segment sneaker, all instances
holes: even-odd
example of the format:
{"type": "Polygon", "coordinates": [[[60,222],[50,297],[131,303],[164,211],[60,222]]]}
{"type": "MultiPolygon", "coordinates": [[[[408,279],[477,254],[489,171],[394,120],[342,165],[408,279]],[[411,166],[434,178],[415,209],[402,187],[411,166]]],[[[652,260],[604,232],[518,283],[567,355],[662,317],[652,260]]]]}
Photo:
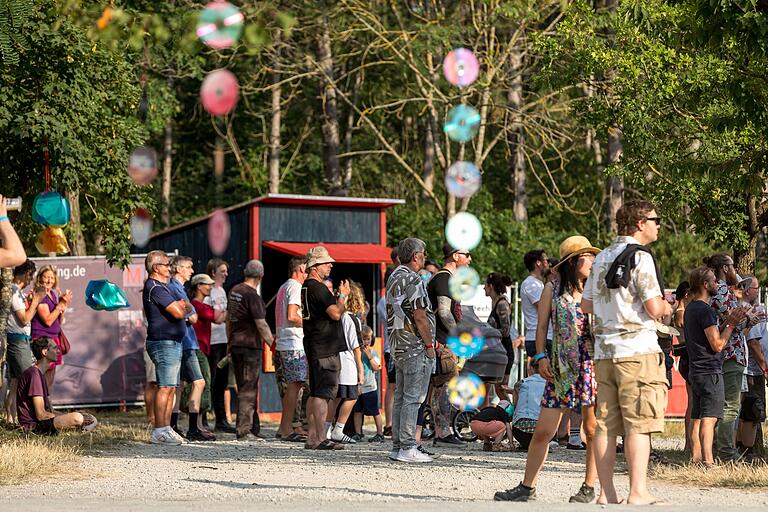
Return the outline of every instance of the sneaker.
{"type": "Polygon", "coordinates": [[[98,423],[96,419],[93,415],[86,413],[82,413],[83,417],[83,423],[82,428],[83,432],[89,432],[93,431],[96,427],[98,423]]]}
{"type": "Polygon", "coordinates": [[[215,425],[215,430],[220,432],[233,434],[237,432],[235,426],[228,422],[223,423],[217,422],[215,425]]]}
{"type": "Polygon", "coordinates": [[[383,432],[384,437],[391,437],[392,433],[392,428],[391,426],[389,427],[384,427],[383,432]]]}
{"type": "Polygon", "coordinates": [[[175,430],[171,429],[167,431],[170,432],[173,437],[177,439],[182,444],[185,440],[184,436],[179,433],[180,432],[175,430]]]}
{"type": "Polygon", "coordinates": [[[426,463],[434,461],[430,456],[422,452],[416,447],[413,447],[408,449],[400,449],[396,458],[399,462],[418,463],[426,463]]]}
{"type": "Polygon", "coordinates": [[[567,443],[566,448],[569,450],[578,450],[583,451],[587,449],[586,445],[583,442],[579,444],[578,445],[569,443],[567,443]]]}
{"type": "Polygon", "coordinates": [[[449,435],[444,437],[436,437],[433,442],[434,446],[446,445],[451,446],[464,446],[466,443],[462,441],[453,435],[449,435]]]}
{"type": "Polygon", "coordinates": [[[594,487],[589,486],[585,483],[583,483],[580,488],[578,492],[574,495],[570,497],[569,502],[572,503],[591,503],[595,498],[595,491],[594,487]]]}
{"type": "Polygon", "coordinates": [[[535,488],[527,487],[520,483],[514,488],[503,491],[499,491],[494,494],[494,501],[505,501],[526,502],[535,498],[536,493],[535,488]]]}
{"type": "Polygon", "coordinates": [[[156,435],[154,431],[150,437],[150,444],[168,445],[176,446],[181,445],[183,441],[177,438],[172,430],[165,430],[156,435]]]}
{"type": "Polygon", "coordinates": [[[420,452],[434,459],[436,459],[440,457],[441,456],[437,454],[428,450],[422,445],[418,445],[417,448],[420,452]]]}
{"type": "Polygon", "coordinates": [[[199,430],[193,431],[188,431],[186,437],[187,441],[201,441],[199,442],[216,441],[216,436],[207,432],[199,430]]]}
{"type": "Polygon", "coordinates": [[[335,442],[345,444],[356,444],[356,440],[347,435],[342,433],[340,436],[335,436],[331,435],[330,439],[335,442]]]}
{"type": "Polygon", "coordinates": [[[365,436],[361,433],[356,433],[350,437],[357,442],[361,441],[365,439],[365,436]]]}
{"type": "MultiPolygon", "coordinates": [[[[369,439],[368,440],[369,443],[380,443],[385,441],[385,439],[383,435],[378,433],[377,434],[369,439]]],[[[363,437],[361,434],[361,441],[363,437]]]]}

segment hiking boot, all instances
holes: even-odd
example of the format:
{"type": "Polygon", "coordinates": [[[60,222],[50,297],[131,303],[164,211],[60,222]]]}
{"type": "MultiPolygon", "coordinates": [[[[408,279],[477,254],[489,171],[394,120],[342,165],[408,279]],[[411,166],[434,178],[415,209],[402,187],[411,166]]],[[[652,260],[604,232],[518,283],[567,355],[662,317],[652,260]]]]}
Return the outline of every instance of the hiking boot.
{"type": "Polygon", "coordinates": [[[503,501],[526,502],[535,498],[536,493],[535,488],[525,486],[521,483],[514,488],[503,491],[499,491],[494,494],[494,501],[503,501]]]}
{"type": "Polygon", "coordinates": [[[591,503],[595,498],[595,491],[594,487],[589,486],[585,483],[583,483],[580,488],[578,492],[574,495],[570,497],[569,502],[572,503],[591,503]]]}
{"type": "MultiPolygon", "coordinates": [[[[377,434],[369,439],[368,440],[369,443],[380,443],[385,441],[385,439],[383,435],[378,433],[377,434]]],[[[363,437],[361,435],[361,441],[363,437]]]]}

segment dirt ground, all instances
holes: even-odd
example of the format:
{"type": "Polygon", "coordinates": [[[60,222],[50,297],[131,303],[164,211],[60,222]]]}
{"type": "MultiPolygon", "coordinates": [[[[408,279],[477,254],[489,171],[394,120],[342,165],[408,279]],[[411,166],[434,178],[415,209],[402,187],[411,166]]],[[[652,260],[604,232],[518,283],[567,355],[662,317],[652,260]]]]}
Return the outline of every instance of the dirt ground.
{"type": "MultiPolygon", "coordinates": [[[[13,511],[106,510],[177,510],[187,512],[191,503],[205,503],[208,510],[326,510],[343,511],[411,509],[440,512],[525,507],[532,510],[572,509],[578,505],[567,504],[568,497],[579,489],[583,476],[583,453],[560,448],[552,451],[537,486],[538,500],[527,505],[491,502],[494,491],[514,486],[522,478],[526,453],[490,453],[481,451],[480,442],[458,448],[433,448],[441,455],[433,464],[422,465],[398,463],[387,460],[390,443],[374,444],[364,441],[338,452],[305,451],[301,444],[280,442],[272,438],[274,429],[265,428],[264,433],[271,439],[264,442],[237,442],[232,435],[214,443],[190,443],[174,448],[135,443],[87,455],[78,469],[80,476],[69,480],[64,474],[58,481],[0,488],[0,508],[13,511]]],[[[654,509],[697,510],[714,506],[765,509],[768,505],[768,490],[753,491],[699,488],[694,484],[684,487],[652,481],[652,491],[668,504],[654,509]]],[[[622,465],[616,481],[620,491],[626,492],[628,481],[622,465]]]]}

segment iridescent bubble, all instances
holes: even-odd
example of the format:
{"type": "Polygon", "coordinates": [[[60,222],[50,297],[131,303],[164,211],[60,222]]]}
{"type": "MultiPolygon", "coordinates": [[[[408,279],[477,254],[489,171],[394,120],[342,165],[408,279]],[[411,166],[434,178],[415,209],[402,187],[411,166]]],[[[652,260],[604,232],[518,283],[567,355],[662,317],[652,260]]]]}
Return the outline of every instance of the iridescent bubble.
{"type": "Polygon", "coordinates": [[[462,198],[470,197],[478,191],[482,182],[482,177],[477,167],[470,162],[462,161],[457,161],[449,167],[446,172],[445,181],[446,188],[449,193],[457,197],[462,198]]]}
{"type": "Polygon", "coordinates": [[[466,212],[461,212],[454,215],[446,224],[445,233],[447,242],[454,248],[459,249],[472,250],[481,242],[483,230],[479,220],[473,214],[466,212]]]}
{"type": "Polygon", "coordinates": [[[153,224],[151,215],[148,211],[142,208],[137,208],[130,220],[130,226],[132,241],[134,245],[140,248],[144,247],[148,244],[152,231],[153,224]]]}
{"type": "Polygon", "coordinates": [[[212,48],[217,49],[223,49],[232,46],[239,38],[242,32],[243,28],[244,17],[237,7],[228,2],[222,1],[214,1],[209,3],[206,7],[200,14],[196,28],[196,33],[203,43],[212,48]]]}
{"type": "Polygon", "coordinates": [[[209,246],[212,252],[218,256],[222,255],[226,250],[229,244],[231,231],[229,217],[225,211],[219,209],[213,212],[209,218],[207,231],[208,235],[209,246]]]}
{"type": "Polygon", "coordinates": [[[225,69],[220,69],[209,73],[203,81],[200,92],[201,101],[203,106],[206,111],[213,115],[220,116],[226,115],[233,110],[237,103],[239,98],[239,85],[237,79],[234,74],[225,69]]]}
{"type": "Polygon", "coordinates": [[[477,327],[466,325],[460,325],[453,329],[451,333],[447,338],[446,343],[449,348],[457,357],[469,359],[482,352],[485,343],[485,339],[482,335],[482,331],[477,327]]]}
{"type": "Polygon", "coordinates": [[[128,174],[137,185],[142,186],[147,185],[153,181],[157,175],[158,171],[157,164],[157,154],[153,148],[147,146],[143,146],[133,150],[129,157],[128,168],[128,174]]]}
{"type": "Polygon", "coordinates": [[[454,300],[460,302],[472,299],[476,294],[477,287],[479,286],[480,280],[479,276],[473,268],[466,267],[460,267],[453,273],[449,279],[449,292],[454,300]]]}
{"type": "Polygon", "coordinates": [[[448,386],[449,399],[452,405],[461,411],[473,410],[479,408],[485,400],[486,392],[485,386],[482,380],[476,374],[469,374],[465,375],[458,375],[449,381],[448,386]]]}
{"type": "Polygon", "coordinates": [[[477,134],[481,118],[477,110],[472,107],[465,105],[457,105],[449,111],[444,124],[443,129],[450,139],[459,142],[466,142],[470,140],[477,134]]]}
{"type": "Polygon", "coordinates": [[[450,52],[445,58],[443,62],[443,69],[445,78],[453,85],[460,87],[465,87],[471,84],[477,79],[479,72],[479,64],[477,59],[473,52],[465,48],[459,48],[450,52]]]}

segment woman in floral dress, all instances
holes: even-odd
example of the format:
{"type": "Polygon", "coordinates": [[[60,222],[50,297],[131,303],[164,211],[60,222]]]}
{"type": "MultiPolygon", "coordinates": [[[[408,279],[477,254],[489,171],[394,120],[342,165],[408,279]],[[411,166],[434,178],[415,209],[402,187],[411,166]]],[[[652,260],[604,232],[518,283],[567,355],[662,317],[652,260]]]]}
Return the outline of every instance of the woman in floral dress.
{"type": "Polygon", "coordinates": [[[578,492],[570,498],[570,502],[589,503],[595,498],[594,488],[597,476],[594,454],[590,448],[595,429],[595,382],[592,358],[590,354],[592,341],[588,318],[582,311],[580,303],[584,284],[590,272],[595,256],[600,250],[592,246],[584,236],[574,236],[566,239],[560,246],[560,263],[553,269],[558,271],[560,278],[546,285],[538,305],[538,319],[536,343],[537,353],[534,359],[539,365],[539,373],[548,380],[542,400],[540,414],[528,452],[524,479],[517,487],[496,493],[495,499],[501,501],[527,501],[535,496],[535,483],[548,454],[549,444],[556,433],[561,419],[566,411],[572,410],[581,411],[586,441],[586,472],[584,482],[578,492]],[[552,360],[545,352],[547,327],[551,319],[553,329],[552,360]]]}

